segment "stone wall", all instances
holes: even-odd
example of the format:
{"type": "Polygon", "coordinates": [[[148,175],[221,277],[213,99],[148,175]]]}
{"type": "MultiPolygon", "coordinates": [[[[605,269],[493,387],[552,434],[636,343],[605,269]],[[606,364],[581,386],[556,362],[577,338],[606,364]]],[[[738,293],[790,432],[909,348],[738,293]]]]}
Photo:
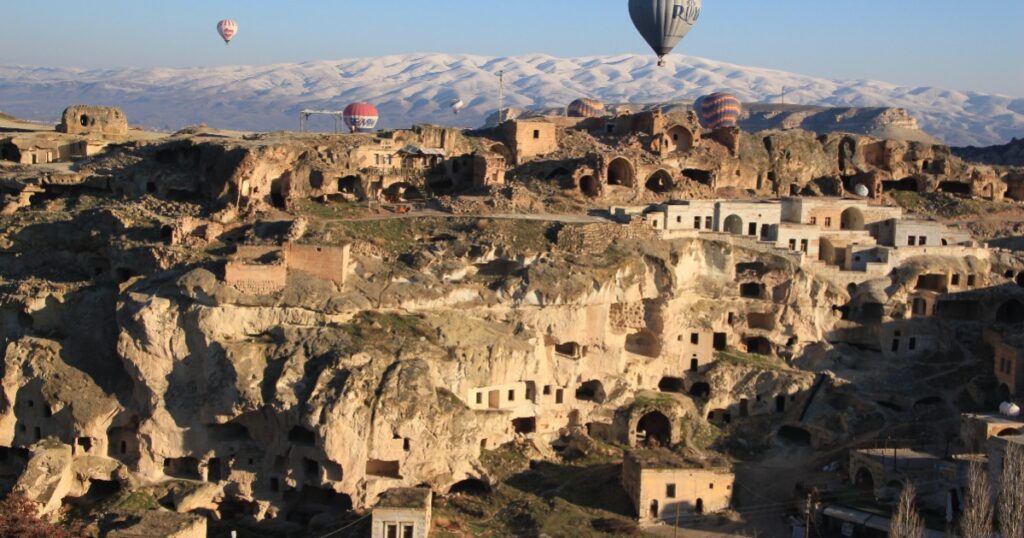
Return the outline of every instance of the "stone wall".
{"type": "Polygon", "coordinates": [[[513,120],[503,124],[501,128],[506,142],[514,155],[516,164],[520,164],[534,157],[552,153],[558,150],[557,127],[554,123],[543,121],[513,120]]]}
{"type": "Polygon", "coordinates": [[[278,292],[285,288],[287,280],[287,267],[283,264],[266,265],[260,264],[252,264],[242,261],[229,261],[225,267],[225,282],[239,291],[249,295],[265,295],[278,292]]]}
{"type": "Polygon", "coordinates": [[[285,262],[288,269],[305,272],[319,278],[333,282],[340,287],[344,285],[347,279],[350,254],[350,244],[338,247],[289,244],[285,248],[285,262]]]}

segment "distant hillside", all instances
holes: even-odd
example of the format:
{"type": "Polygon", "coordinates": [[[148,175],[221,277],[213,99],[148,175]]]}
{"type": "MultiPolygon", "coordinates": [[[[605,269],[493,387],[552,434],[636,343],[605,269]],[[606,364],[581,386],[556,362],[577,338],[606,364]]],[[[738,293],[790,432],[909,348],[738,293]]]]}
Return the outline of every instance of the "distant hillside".
{"type": "Polygon", "coordinates": [[[1019,139],[1015,138],[1010,142],[1003,145],[983,147],[970,147],[956,148],[952,149],[955,154],[968,161],[994,165],[1017,166],[1024,166],[1024,139],[1019,139]]]}
{"type": "MultiPolygon", "coordinates": [[[[497,108],[498,71],[505,71],[506,106],[527,109],[563,107],[577,97],[588,96],[612,103],[666,103],[692,100],[711,91],[731,91],[747,103],[776,102],[785,91],[787,101],[814,108],[753,111],[747,123],[759,125],[799,121],[816,130],[833,128],[831,117],[851,125],[870,125],[871,113],[855,111],[850,119],[826,109],[904,109],[930,134],[947,143],[960,146],[998,144],[1024,134],[1024,98],[929,88],[914,88],[874,81],[839,81],[674,55],[666,68],[658,68],[650,55],[568,58],[539,55],[500,58],[443,54],[417,54],[385,57],[260,66],[172,69],[75,69],[16,66],[0,67],[0,109],[20,117],[56,121],[62,109],[70,103],[114,104],[124,107],[132,123],[169,131],[202,122],[219,127],[244,130],[295,129],[299,110],[306,108],[342,108],[351,101],[366,100],[376,103],[382,112],[381,127],[402,127],[417,123],[441,123],[477,127],[497,108]],[[460,115],[452,116],[447,104],[458,95],[468,103],[460,115]]],[[[324,130],[334,127],[328,119],[313,125],[324,130]]]]}

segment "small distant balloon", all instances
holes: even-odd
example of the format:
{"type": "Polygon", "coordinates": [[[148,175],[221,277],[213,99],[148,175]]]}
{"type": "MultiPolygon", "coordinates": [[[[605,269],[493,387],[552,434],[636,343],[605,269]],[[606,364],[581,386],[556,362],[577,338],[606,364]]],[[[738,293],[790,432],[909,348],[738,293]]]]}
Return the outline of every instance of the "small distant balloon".
{"type": "Polygon", "coordinates": [[[465,107],[465,103],[462,99],[453,99],[450,103],[450,107],[454,114],[456,115],[465,107]]]}
{"type": "Polygon", "coordinates": [[[636,28],[657,55],[659,59],[658,66],[665,66],[664,59],[692,29],[696,23],[701,13],[702,0],[629,0],[629,14],[636,28]]]}
{"type": "Polygon", "coordinates": [[[863,184],[859,184],[854,187],[854,192],[857,196],[862,197],[867,197],[871,194],[867,186],[863,184]]]}
{"type": "Polygon", "coordinates": [[[217,29],[218,33],[224,41],[227,46],[231,41],[238,32],[238,25],[234,20],[228,19],[223,19],[217,25],[217,29]]]}

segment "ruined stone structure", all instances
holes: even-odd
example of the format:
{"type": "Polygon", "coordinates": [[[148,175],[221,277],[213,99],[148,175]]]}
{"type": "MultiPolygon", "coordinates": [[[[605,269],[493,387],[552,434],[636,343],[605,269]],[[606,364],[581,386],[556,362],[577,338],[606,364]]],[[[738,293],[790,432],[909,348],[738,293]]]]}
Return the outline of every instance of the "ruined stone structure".
{"type": "Polygon", "coordinates": [[[60,132],[70,134],[109,136],[124,136],[128,134],[128,126],[127,119],[123,111],[116,107],[108,107],[76,105],[68,107],[63,113],[62,120],[57,129],[60,132]]]}
{"type": "Polygon", "coordinates": [[[707,514],[729,509],[732,497],[732,490],[735,478],[730,468],[726,467],[703,466],[687,461],[673,452],[663,449],[632,450],[625,455],[622,479],[623,486],[633,503],[640,522],[654,522],[662,520],[672,520],[682,514],[707,514]]]}
{"type": "Polygon", "coordinates": [[[298,271],[336,284],[339,288],[344,287],[350,267],[350,244],[339,247],[307,245],[288,243],[283,247],[239,246],[234,256],[225,266],[224,281],[245,294],[260,295],[269,295],[282,290],[286,285],[289,271],[298,271]]]}

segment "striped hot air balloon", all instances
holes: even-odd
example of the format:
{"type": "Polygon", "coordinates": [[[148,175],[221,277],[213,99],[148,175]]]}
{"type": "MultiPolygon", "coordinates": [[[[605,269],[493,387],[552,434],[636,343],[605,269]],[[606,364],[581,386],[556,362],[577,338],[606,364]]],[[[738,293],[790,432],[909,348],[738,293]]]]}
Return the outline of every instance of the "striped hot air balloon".
{"type": "Polygon", "coordinates": [[[574,101],[568,106],[567,113],[568,117],[583,118],[591,118],[604,116],[606,111],[605,105],[601,102],[593,99],[582,98],[574,101]]]}
{"type": "Polygon", "coordinates": [[[354,103],[349,105],[344,109],[343,118],[345,125],[348,126],[353,133],[361,133],[372,132],[378,123],[379,117],[379,112],[372,104],[366,103],[354,103]]]}
{"type": "Polygon", "coordinates": [[[238,25],[234,20],[226,19],[220,21],[217,25],[217,30],[222,39],[224,40],[226,45],[229,44],[238,31],[238,25]]]}
{"type": "Polygon", "coordinates": [[[707,129],[717,129],[723,127],[733,127],[737,125],[742,112],[741,102],[735,96],[725,93],[714,93],[697,99],[695,108],[703,127],[707,129]]]}

